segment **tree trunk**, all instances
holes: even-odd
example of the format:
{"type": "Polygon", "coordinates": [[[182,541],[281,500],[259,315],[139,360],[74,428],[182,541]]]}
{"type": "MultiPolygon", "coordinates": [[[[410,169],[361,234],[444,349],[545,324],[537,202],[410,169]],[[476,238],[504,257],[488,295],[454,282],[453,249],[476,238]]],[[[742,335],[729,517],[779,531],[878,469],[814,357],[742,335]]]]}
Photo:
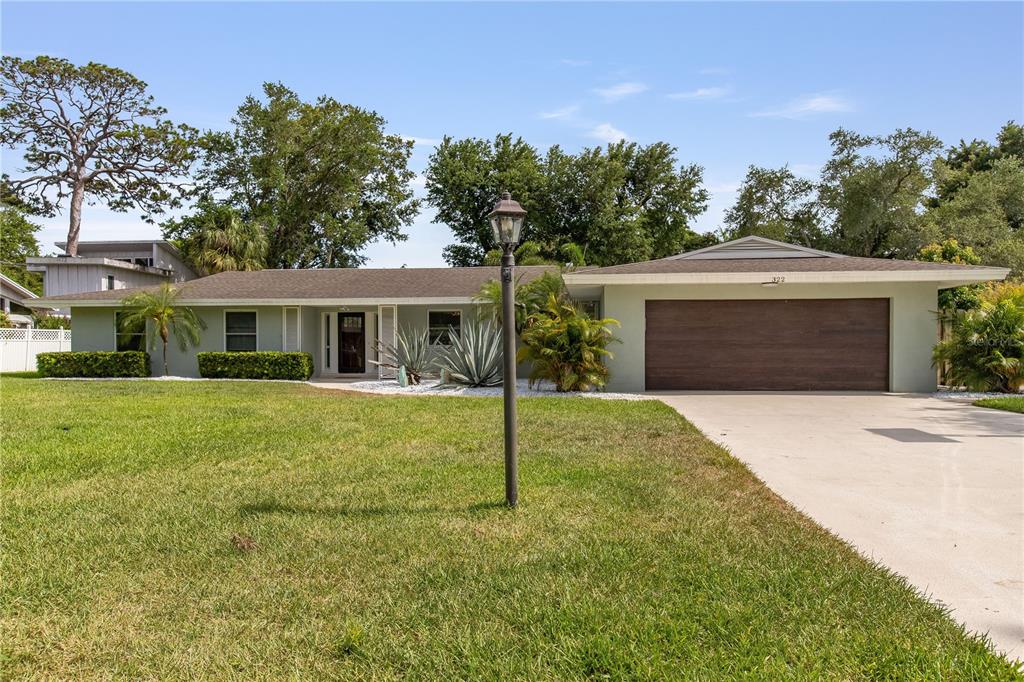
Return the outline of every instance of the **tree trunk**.
{"type": "Polygon", "coordinates": [[[70,203],[70,220],[66,246],[65,251],[70,256],[76,256],[77,254],[80,231],[82,206],[84,201],[85,183],[84,179],[77,179],[74,185],[70,203]]]}
{"type": "Polygon", "coordinates": [[[168,376],[169,372],[167,358],[167,350],[169,337],[166,328],[160,330],[161,337],[162,341],[163,350],[163,354],[164,376],[168,376]]]}

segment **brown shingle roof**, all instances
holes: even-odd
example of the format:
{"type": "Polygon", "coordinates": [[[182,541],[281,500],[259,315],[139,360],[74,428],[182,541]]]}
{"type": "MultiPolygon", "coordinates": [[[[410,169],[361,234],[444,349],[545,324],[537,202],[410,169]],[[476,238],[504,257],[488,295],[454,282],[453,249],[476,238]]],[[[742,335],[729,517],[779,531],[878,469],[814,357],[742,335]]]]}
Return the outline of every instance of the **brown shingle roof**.
{"type": "MultiPolygon", "coordinates": [[[[580,274],[593,275],[624,275],[692,273],[767,273],[790,272],[869,272],[902,271],[933,271],[947,273],[954,276],[957,271],[987,269],[981,266],[969,266],[940,263],[846,256],[837,257],[752,258],[748,259],[736,258],[705,259],[672,257],[650,261],[581,270],[580,274]]],[[[1000,268],[989,268],[996,272],[1000,268]]]]}
{"type": "MultiPolygon", "coordinates": [[[[407,268],[385,269],[362,268],[265,270],[249,272],[226,272],[185,282],[180,285],[182,302],[194,302],[208,300],[268,300],[357,299],[470,298],[476,294],[484,283],[500,276],[500,267],[469,267],[465,268],[407,268]]],[[[134,290],[123,289],[45,297],[46,301],[64,302],[85,301],[119,301],[134,290]]],[[[522,266],[516,268],[517,280],[530,281],[548,270],[558,271],[556,266],[522,266]]]]}

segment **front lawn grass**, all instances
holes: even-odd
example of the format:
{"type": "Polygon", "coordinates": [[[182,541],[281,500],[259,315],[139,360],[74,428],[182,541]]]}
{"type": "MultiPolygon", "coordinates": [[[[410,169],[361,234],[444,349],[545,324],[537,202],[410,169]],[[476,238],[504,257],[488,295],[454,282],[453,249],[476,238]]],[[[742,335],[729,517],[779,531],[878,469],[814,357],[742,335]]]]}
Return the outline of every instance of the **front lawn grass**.
{"type": "Polygon", "coordinates": [[[869,563],[775,496],[737,461],[661,403],[538,398],[521,400],[521,508],[504,509],[500,399],[367,397],[295,384],[137,381],[79,382],[4,379],[1,386],[3,472],[2,678],[475,679],[863,678],[1012,679],[1011,665],[888,572],[869,563]]]}
{"type": "Polygon", "coordinates": [[[1019,413],[1024,413],[1024,396],[1008,396],[1004,397],[990,398],[977,400],[973,404],[977,406],[1019,413]]]}

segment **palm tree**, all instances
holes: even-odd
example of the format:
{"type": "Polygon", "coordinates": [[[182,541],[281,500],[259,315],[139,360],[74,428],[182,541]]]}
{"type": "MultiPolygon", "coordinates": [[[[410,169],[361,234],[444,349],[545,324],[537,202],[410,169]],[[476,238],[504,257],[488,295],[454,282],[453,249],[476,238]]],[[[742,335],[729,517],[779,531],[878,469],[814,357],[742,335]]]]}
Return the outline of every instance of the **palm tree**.
{"type": "MultiPolygon", "coordinates": [[[[517,280],[514,287],[514,297],[516,333],[521,333],[528,317],[544,307],[550,295],[561,301],[567,296],[565,286],[560,273],[553,271],[548,271],[528,283],[521,284],[522,274],[517,280]]],[[[497,280],[488,280],[473,298],[475,302],[481,305],[482,316],[491,318],[496,324],[501,325],[502,311],[502,293],[501,282],[497,280]]]]}
{"type": "Polygon", "coordinates": [[[169,339],[172,333],[178,343],[180,350],[184,352],[190,345],[194,347],[198,345],[200,340],[200,330],[206,330],[206,324],[189,308],[175,305],[181,290],[164,281],[158,290],[146,290],[129,295],[122,300],[122,306],[128,309],[120,319],[121,329],[137,328],[147,323],[152,323],[156,333],[150,337],[150,347],[154,347],[157,336],[162,340],[164,375],[168,375],[167,351],[169,339]]]}
{"type": "Polygon", "coordinates": [[[208,274],[214,274],[226,271],[246,271],[259,270],[265,267],[268,244],[266,234],[259,224],[243,222],[235,210],[226,206],[213,206],[205,208],[200,229],[193,238],[194,242],[189,250],[192,254],[195,265],[208,274]]]}

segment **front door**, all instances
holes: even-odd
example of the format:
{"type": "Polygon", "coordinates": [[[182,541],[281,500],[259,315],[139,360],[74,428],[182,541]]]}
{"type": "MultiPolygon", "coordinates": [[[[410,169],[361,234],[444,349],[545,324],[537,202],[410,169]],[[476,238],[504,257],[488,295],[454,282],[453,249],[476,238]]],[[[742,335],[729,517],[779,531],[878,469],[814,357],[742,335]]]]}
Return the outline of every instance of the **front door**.
{"type": "Polygon", "coordinates": [[[365,330],[365,313],[340,312],[338,316],[338,373],[366,373],[365,345],[366,341],[365,330]]]}

